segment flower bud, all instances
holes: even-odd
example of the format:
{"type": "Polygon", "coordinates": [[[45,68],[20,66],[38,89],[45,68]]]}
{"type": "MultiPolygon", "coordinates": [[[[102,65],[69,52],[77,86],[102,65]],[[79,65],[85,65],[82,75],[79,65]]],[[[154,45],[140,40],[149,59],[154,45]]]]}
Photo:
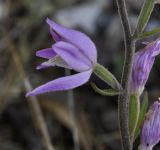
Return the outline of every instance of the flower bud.
{"type": "Polygon", "coordinates": [[[135,94],[139,94],[140,96],[144,89],[144,87],[147,81],[151,70],[155,60],[155,58],[160,52],[160,39],[157,40],[149,44],[143,49],[135,53],[132,68],[132,73],[130,81],[130,90],[132,94],[137,93],[135,94]]]}
{"type": "Polygon", "coordinates": [[[152,149],[160,140],[160,101],[156,101],[150,108],[150,109],[147,114],[145,119],[141,133],[141,144],[139,148],[141,150],[152,150],[152,149]]]}

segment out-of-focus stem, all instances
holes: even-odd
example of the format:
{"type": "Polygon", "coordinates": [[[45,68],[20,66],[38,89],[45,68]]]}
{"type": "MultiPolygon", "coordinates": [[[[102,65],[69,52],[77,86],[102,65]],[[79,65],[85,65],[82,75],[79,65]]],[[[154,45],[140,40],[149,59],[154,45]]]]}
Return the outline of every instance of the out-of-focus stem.
{"type": "MultiPolygon", "coordinates": [[[[55,149],[52,144],[51,141],[45,122],[37,97],[33,96],[35,97],[29,97],[27,101],[30,107],[34,123],[35,123],[36,128],[38,128],[43,138],[43,141],[45,145],[47,150],[55,150],[55,149]]],[[[26,92],[33,90],[32,89],[32,87],[28,79],[27,78],[23,67],[19,56],[14,45],[10,39],[8,39],[8,43],[10,52],[14,62],[17,68],[18,73],[21,79],[24,83],[24,88],[25,86],[26,92]]]]}
{"type": "MultiPolygon", "coordinates": [[[[78,134],[78,130],[76,125],[76,121],[75,108],[74,98],[74,94],[72,90],[68,90],[70,91],[67,91],[67,100],[69,109],[70,117],[72,119],[69,119],[73,122],[71,123],[72,125],[72,134],[74,142],[74,150],[80,150],[79,138],[78,134]]],[[[65,68],[65,73],[66,75],[70,75],[71,74],[70,70],[66,69],[65,68]]]]}

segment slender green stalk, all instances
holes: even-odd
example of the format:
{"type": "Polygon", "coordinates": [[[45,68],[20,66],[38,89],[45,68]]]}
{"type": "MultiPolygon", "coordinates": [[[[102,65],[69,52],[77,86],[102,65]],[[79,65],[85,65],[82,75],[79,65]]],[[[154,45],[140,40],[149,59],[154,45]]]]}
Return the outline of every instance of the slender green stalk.
{"type": "Polygon", "coordinates": [[[119,116],[120,129],[122,142],[123,148],[125,150],[130,150],[132,149],[132,145],[130,141],[129,128],[129,122],[128,118],[129,114],[129,79],[131,75],[131,68],[133,60],[133,56],[135,49],[135,41],[132,39],[130,27],[128,17],[125,0],[116,0],[121,21],[124,33],[125,54],[125,58],[123,70],[122,79],[121,84],[122,82],[123,91],[119,96],[118,108],[119,116]]]}

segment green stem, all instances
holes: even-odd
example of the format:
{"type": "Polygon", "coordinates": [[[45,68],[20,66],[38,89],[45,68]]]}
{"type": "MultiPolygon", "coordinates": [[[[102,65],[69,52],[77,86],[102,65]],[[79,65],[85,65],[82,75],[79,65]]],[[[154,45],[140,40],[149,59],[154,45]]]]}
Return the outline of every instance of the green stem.
{"type": "Polygon", "coordinates": [[[123,150],[132,150],[132,145],[130,141],[129,128],[129,107],[129,79],[131,75],[131,68],[133,61],[133,57],[135,50],[135,42],[132,38],[130,27],[128,19],[127,9],[126,8],[126,4],[125,0],[117,0],[117,4],[120,17],[124,33],[125,54],[125,58],[123,70],[122,79],[122,88],[124,89],[122,93],[119,95],[118,108],[119,117],[120,129],[121,137],[123,148],[123,150]]]}

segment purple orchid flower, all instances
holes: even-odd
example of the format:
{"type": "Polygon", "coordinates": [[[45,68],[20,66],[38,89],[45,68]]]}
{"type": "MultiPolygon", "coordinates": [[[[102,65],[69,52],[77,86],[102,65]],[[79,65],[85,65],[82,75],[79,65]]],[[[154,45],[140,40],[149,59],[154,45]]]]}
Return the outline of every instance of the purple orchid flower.
{"type": "Polygon", "coordinates": [[[152,150],[152,149],[160,140],[160,101],[156,101],[151,107],[149,111],[146,116],[146,119],[145,119],[141,133],[141,144],[139,148],[139,150],[152,150]]]}
{"type": "Polygon", "coordinates": [[[97,62],[97,52],[96,48],[94,44],[88,36],[78,31],[64,27],[56,23],[49,19],[47,19],[47,22],[50,28],[50,32],[53,38],[56,42],[51,48],[43,49],[44,50],[37,51],[36,56],[44,58],[48,59],[47,60],[47,61],[38,66],[37,69],[40,69],[52,66],[57,66],[75,70],[76,71],[80,73],[77,73],[77,74],[59,78],[42,85],[36,88],[32,91],[27,93],[26,96],[32,96],[48,92],[55,91],[59,91],[72,89],[82,85],[86,83],[89,79],[97,62]]]}
{"type": "Polygon", "coordinates": [[[131,93],[133,93],[141,95],[144,89],[144,87],[148,79],[149,75],[150,72],[154,63],[155,59],[155,58],[159,53],[160,55],[160,39],[157,40],[149,44],[143,49],[135,53],[134,58],[134,60],[132,68],[132,73],[130,83],[130,89],[131,93]]]}

